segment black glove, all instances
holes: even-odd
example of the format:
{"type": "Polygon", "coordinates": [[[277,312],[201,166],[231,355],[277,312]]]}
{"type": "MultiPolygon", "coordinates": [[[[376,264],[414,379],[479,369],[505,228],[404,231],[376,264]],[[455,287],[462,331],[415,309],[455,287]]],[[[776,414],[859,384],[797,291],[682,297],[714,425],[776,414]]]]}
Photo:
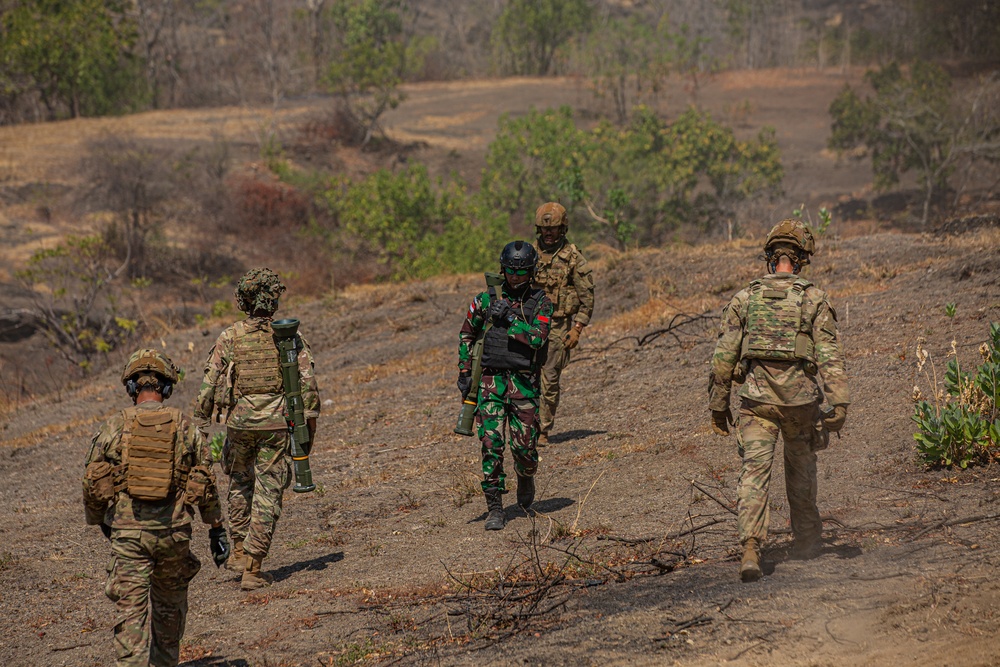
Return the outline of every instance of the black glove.
{"type": "Polygon", "coordinates": [[[513,321],[514,315],[509,301],[505,299],[501,299],[490,305],[489,316],[495,325],[502,326],[508,326],[513,321]]]}
{"type": "Polygon", "coordinates": [[[111,527],[106,524],[100,523],[100,528],[103,535],[109,540],[111,540],[112,531],[111,527]]]}
{"type": "Polygon", "coordinates": [[[462,400],[466,399],[471,390],[471,375],[463,373],[459,375],[457,382],[457,386],[461,394],[462,400]]]}
{"type": "Polygon", "coordinates": [[[210,544],[210,548],[213,555],[213,560],[218,568],[227,561],[230,553],[230,544],[224,527],[220,526],[209,529],[210,544]]]}

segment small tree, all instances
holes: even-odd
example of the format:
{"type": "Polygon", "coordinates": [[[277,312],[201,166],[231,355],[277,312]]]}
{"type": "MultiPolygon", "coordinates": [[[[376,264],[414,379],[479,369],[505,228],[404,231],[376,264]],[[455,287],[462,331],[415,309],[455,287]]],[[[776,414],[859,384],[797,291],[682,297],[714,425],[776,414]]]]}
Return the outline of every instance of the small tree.
{"type": "Polygon", "coordinates": [[[90,370],[96,357],[107,353],[136,332],[137,322],[123,311],[122,292],[115,277],[116,259],[112,250],[102,238],[93,236],[79,238],[71,236],[55,248],[38,251],[31,257],[27,268],[17,273],[17,278],[32,291],[35,312],[48,339],[64,358],[86,370],[90,370]]]}
{"type": "Polygon", "coordinates": [[[67,111],[71,117],[127,112],[143,105],[146,91],[142,79],[142,62],[132,53],[138,37],[135,24],[129,14],[129,3],[119,0],[34,0],[30,2],[15,2],[0,15],[0,69],[5,70],[7,78],[22,86],[21,94],[36,93],[46,108],[50,120],[67,111]]]}
{"type": "Polygon", "coordinates": [[[983,81],[969,99],[953,95],[951,79],[939,66],[917,61],[906,75],[895,62],[879,70],[869,70],[864,77],[875,93],[862,99],[849,85],[831,103],[829,111],[833,120],[829,146],[841,152],[863,147],[871,154],[875,189],[886,190],[898,184],[901,175],[912,170],[918,174],[923,197],[921,221],[927,223],[935,195],[950,187],[950,178],[961,163],[1000,159],[1000,143],[996,140],[1000,129],[1000,113],[985,102],[995,91],[998,79],[995,75],[983,81]]]}
{"type": "Polygon", "coordinates": [[[589,0],[511,0],[498,19],[491,38],[495,70],[503,74],[532,75],[546,75],[551,72],[557,51],[573,37],[587,32],[593,13],[593,7],[589,0]]]}
{"type": "Polygon", "coordinates": [[[398,106],[405,97],[398,89],[412,63],[408,59],[415,54],[408,47],[404,34],[400,0],[342,0],[332,7],[332,13],[336,44],[326,78],[331,91],[341,99],[342,108],[361,129],[361,144],[366,145],[380,128],[379,121],[385,112],[398,106]]]}

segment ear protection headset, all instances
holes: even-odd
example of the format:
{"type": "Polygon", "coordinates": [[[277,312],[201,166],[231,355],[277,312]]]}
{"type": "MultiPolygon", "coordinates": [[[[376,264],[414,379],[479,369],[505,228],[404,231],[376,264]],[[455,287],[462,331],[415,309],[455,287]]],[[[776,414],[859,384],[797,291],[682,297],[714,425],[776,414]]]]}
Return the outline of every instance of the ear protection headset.
{"type": "MultiPolygon", "coordinates": [[[[156,375],[157,381],[155,389],[161,394],[164,400],[168,399],[172,394],[173,384],[165,381],[160,377],[156,375]]],[[[136,399],[140,390],[137,380],[133,377],[126,380],[125,385],[126,390],[129,396],[134,400],[136,399]]]]}

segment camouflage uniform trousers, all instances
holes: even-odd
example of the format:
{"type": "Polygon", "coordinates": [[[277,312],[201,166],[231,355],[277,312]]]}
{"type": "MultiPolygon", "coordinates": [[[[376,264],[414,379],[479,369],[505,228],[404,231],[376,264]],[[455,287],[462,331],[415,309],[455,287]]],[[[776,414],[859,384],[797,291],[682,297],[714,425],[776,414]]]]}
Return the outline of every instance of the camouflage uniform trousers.
{"type": "Polygon", "coordinates": [[[570,360],[570,351],[564,346],[564,338],[568,334],[571,324],[568,320],[560,326],[553,320],[548,339],[548,355],[541,372],[540,432],[546,434],[550,432],[554,424],[554,419],[560,398],[560,380],[563,369],[567,366],[570,360]]]}
{"type": "Polygon", "coordinates": [[[820,537],[822,525],[816,502],[817,492],[817,458],[812,448],[816,432],[814,426],[818,412],[818,405],[814,403],[800,406],[781,406],[759,403],[744,399],[740,408],[737,435],[742,461],[742,469],[738,485],[738,527],[740,543],[744,545],[749,538],[756,538],[761,545],[767,536],[769,521],[768,491],[776,445],[779,434],[783,437],[783,446],[785,481],[793,531],[796,541],[809,541],[820,537]]]}
{"type": "Polygon", "coordinates": [[[291,483],[290,440],[286,430],[246,430],[228,429],[228,451],[223,452],[224,470],[230,477],[228,497],[231,538],[235,541],[243,540],[243,549],[246,554],[262,558],[267,556],[282,507],[283,493],[291,483]]]}
{"type": "Polygon", "coordinates": [[[191,527],[159,530],[115,530],[112,536],[112,559],[109,565],[105,594],[117,605],[119,620],[113,629],[118,667],[150,666],[155,667],[177,666],[179,659],[179,645],[185,629],[188,585],[201,568],[200,562],[190,551],[191,527]],[[146,628],[151,608],[151,629],[146,628]]]}
{"type": "Polygon", "coordinates": [[[516,473],[522,476],[532,476],[536,473],[539,458],[536,447],[538,435],[538,374],[512,372],[500,375],[482,375],[476,419],[478,436],[482,444],[482,465],[484,478],[481,484],[484,491],[495,487],[506,493],[503,464],[505,441],[504,429],[508,439],[516,473]]]}

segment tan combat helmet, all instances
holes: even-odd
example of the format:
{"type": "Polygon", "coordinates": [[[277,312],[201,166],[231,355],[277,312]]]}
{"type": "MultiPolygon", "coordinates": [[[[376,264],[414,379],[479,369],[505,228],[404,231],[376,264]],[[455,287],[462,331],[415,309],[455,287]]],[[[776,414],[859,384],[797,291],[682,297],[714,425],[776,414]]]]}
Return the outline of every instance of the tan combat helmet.
{"type": "Polygon", "coordinates": [[[565,208],[560,204],[556,202],[548,202],[536,208],[535,217],[535,223],[536,227],[555,227],[564,226],[568,227],[568,220],[565,208]]]}
{"type": "Polygon", "coordinates": [[[809,263],[809,256],[815,252],[815,242],[813,234],[801,220],[790,218],[781,221],[774,226],[767,235],[764,246],[765,254],[771,257],[774,245],[788,243],[798,249],[797,257],[793,258],[801,266],[809,263]]]}
{"type": "Polygon", "coordinates": [[[149,384],[158,386],[164,398],[169,398],[173,386],[179,379],[178,371],[169,357],[154,349],[144,348],[134,352],[127,361],[123,370],[121,380],[130,395],[134,398],[138,393],[141,385],[149,384]]]}

